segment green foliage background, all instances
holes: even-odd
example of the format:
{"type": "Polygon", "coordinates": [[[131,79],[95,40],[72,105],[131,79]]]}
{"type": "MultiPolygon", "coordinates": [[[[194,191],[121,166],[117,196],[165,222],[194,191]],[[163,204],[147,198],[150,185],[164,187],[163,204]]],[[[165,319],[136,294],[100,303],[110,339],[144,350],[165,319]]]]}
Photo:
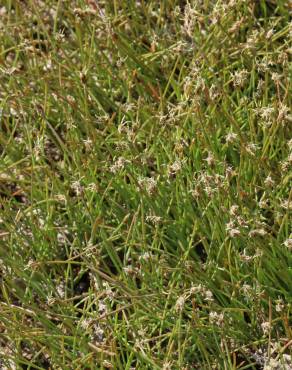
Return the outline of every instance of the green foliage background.
{"type": "Polygon", "coordinates": [[[291,243],[291,165],[292,161],[291,110],[291,3],[279,0],[195,1],[164,0],[158,1],[71,1],[5,0],[0,2],[0,194],[1,198],[0,221],[0,362],[3,369],[273,369],[291,369],[291,243]]]}

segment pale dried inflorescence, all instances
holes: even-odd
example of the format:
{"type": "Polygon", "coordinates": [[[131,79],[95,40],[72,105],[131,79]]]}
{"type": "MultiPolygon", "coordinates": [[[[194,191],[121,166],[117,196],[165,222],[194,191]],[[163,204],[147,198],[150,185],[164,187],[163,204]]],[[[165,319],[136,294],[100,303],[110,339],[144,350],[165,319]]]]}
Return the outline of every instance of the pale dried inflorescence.
{"type": "Polygon", "coordinates": [[[264,334],[264,335],[268,335],[271,329],[271,323],[267,321],[265,323],[264,321],[261,325],[262,330],[264,334]]]}
{"type": "Polygon", "coordinates": [[[56,291],[58,295],[61,299],[64,299],[65,298],[66,290],[66,285],[64,281],[60,281],[56,286],[56,291]]]}
{"type": "Polygon", "coordinates": [[[237,228],[234,222],[235,221],[231,221],[226,224],[226,230],[231,238],[234,238],[240,235],[241,233],[238,227],[237,228]]]}
{"type": "Polygon", "coordinates": [[[245,83],[247,80],[249,74],[247,70],[243,69],[244,70],[237,71],[233,74],[232,78],[233,80],[234,86],[238,87],[242,87],[245,83]]]}
{"type": "Polygon", "coordinates": [[[252,156],[254,157],[256,154],[257,149],[258,151],[258,145],[257,145],[253,143],[248,143],[246,147],[245,148],[246,152],[252,156]]]}
{"type": "Polygon", "coordinates": [[[77,180],[73,182],[72,181],[71,188],[75,193],[77,197],[78,196],[82,195],[84,191],[84,187],[81,184],[80,180],[77,180]]]}
{"type": "Polygon", "coordinates": [[[257,229],[255,229],[250,231],[248,235],[250,236],[248,237],[252,237],[250,238],[257,236],[264,236],[268,233],[267,232],[265,229],[261,228],[257,229]]]}
{"type": "Polygon", "coordinates": [[[246,297],[247,298],[251,298],[253,294],[253,289],[251,285],[246,283],[244,283],[241,288],[240,290],[241,290],[246,297]]]}
{"type": "Polygon", "coordinates": [[[275,308],[277,312],[282,312],[284,310],[285,306],[284,302],[280,297],[277,301],[276,299],[276,304],[275,308]]]}
{"type": "Polygon", "coordinates": [[[182,170],[183,162],[181,160],[177,159],[177,160],[170,165],[169,164],[168,171],[168,175],[171,176],[175,176],[176,174],[182,170]]]}
{"type": "Polygon", "coordinates": [[[264,181],[265,186],[269,187],[273,187],[275,183],[271,176],[269,174],[269,177],[268,175],[264,181]]]}
{"type": "Polygon", "coordinates": [[[205,300],[210,302],[214,301],[213,293],[209,290],[205,290],[207,291],[204,291],[204,298],[205,300]]]}
{"type": "Polygon", "coordinates": [[[233,143],[237,141],[238,136],[239,135],[233,132],[231,132],[227,134],[225,138],[227,144],[228,143],[233,143]]]}
{"type": "Polygon", "coordinates": [[[197,15],[198,13],[196,11],[189,2],[188,2],[185,7],[184,14],[182,31],[189,37],[191,38],[193,35],[194,30],[197,20],[197,15]]]}
{"type": "Polygon", "coordinates": [[[185,299],[186,299],[184,295],[180,296],[177,300],[175,305],[175,309],[177,312],[181,312],[183,310],[185,303],[185,299]]]}
{"type": "Polygon", "coordinates": [[[153,255],[149,252],[146,252],[142,254],[139,256],[139,261],[148,261],[152,259],[153,259],[153,255]]]}
{"type": "Polygon", "coordinates": [[[286,210],[291,210],[292,208],[292,200],[288,199],[286,199],[281,202],[281,207],[286,210]]]}
{"type": "Polygon", "coordinates": [[[161,223],[162,219],[162,217],[154,215],[150,215],[146,216],[146,221],[152,223],[153,225],[157,225],[161,223]]]}
{"type": "Polygon", "coordinates": [[[292,121],[292,119],[291,115],[287,114],[290,112],[290,108],[284,104],[282,103],[281,102],[278,111],[277,123],[278,122],[283,124],[288,120],[292,121]]]}
{"type": "Polygon", "coordinates": [[[239,210],[239,206],[237,205],[232,205],[230,208],[229,212],[231,216],[238,216],[239,210]]]}
{"type": "Polygon", "coordinates": [[[110,168],[110,171],[114,174],[116,174],[125,168],[125,165],[130,163],[130,161],[125,159],[124,157],[119,157],[110,168]]]}
{"type": "Polygon", "coordinates": [[[86,189],[92,192],[97,192],[98,190],[98,185],[95,183],[89,183],[86,189]]]}
{"type": "Polygon", "coordinates": [[[224,321],[224,313],[222,312],[223,313],[218,313],[214,311],[211,311],[209,314],[209,319],[210,323],[215,324],[218,326],[222,326],[224,321]]]}
{"type": "Polygon", "coordinates": [[[205,160],[210,167],[214,165],[215,165],[216,161],[214,156],[213,153],[209,152],[208,151],[208,155],[206,159],[205,160]]]}
{"type": "Polygon", "coordinates": [[[264,366],[263,370],[292,370],[292,359],[290,355],[286,354],[281,354],[280,356],[278,355],[274,358],[271,357],[266,360],[264,366]]]}
{"type": "Polygon", "coordinates": [[[83,140],[83,141],[85,148],[86,152],[91,152],[93,148],[93,143],[92,139],[88,138],[86,139],[83,140]]]}
{"type": "Polygon", "coordinates": [[[205,289],[202,285],[203,284],[200,284],[196,285],[192,285],[190,289],[190,294],[193,294],[202,293],[206,290],[205,289]]]}
{"type": "Polygon", "coordinates": [[[292,238],[287,238],[284,242],[283,244],[288,250],[292,250],[292,238]]]}
{"type": "Polygon", "coordinates": [[[157,180],[152,177],[146,177],[142,178],[139,178],[138,181],[139,186],[144,188],[146,191],[150,196],[154,194],[156,192],[157,188],[157,180]]]}

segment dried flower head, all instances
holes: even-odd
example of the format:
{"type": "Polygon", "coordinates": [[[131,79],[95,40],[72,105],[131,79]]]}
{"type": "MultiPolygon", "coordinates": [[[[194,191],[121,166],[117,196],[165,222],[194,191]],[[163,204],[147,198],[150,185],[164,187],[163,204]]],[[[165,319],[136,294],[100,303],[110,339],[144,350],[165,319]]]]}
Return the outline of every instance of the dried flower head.
{"type": "Polygon", "coordinates": [[[65,298],[65,292],[66,286],[64,281],[60,281],[56,286],[56,289],[57,293],[61,299],[65,298]]]}
{"type": "Polygon", "coordinates": [[[84,188],[81,184],[79,180],[72,182],[71,187],[71,189],[75,192],[76,196],[79,196],[83,194],[84,188]]]}
{"type": "Polygon", "coordinates": [[[238,136],[236,133],[231,132],[227,134],[225,138],[226,143],[233,143],[237,140],[238,136]]]}
{"type": "Polygon", "coordinates": [[[157,225],[161,223],[162,219],[162,217],[154,215],[150,215],[146,216],[146,221],[152,223],[153,225],[157,225]]]}
{"type": "Polygon", "coordinates": [[[181,296],[177,299],[175,306],[175,310],[178,312],[181,312],[183,310],[185,303],[185,296],[183,295],[181,296]]]}
{"type": "Polygon", "coordinates": [[[282,369],[281,363],[276,359],[272,358],[270,358],[265,364],[263,370],[275,370],[280,369],[278,370],[282,369]]]}
{"type": "Polygon", "coordinates": [[[190,3],[187,3],[184,10],[184,15],[182,31],[189,37],[192,37],[197,20],[197,14],[196,10],[192,7],[190,3]]]}
{"type": "Polygon", "coordinates": [[[273,187],[275,183],[271,176],[269,175],[264,181],[265,186],[269,187],[273,187]]]}
{"type": "Polygon", "coordinates": [[[271,326],[270,322],[266,321],[267,322],[263,322],[261,325],[261,327],[263,331],[264,335],[266,335],[270,332],[271,328],[271,326]]]}
{"type": "Polygon", "coordinates": [[[230,208],[229,212],[231,216],[235,216],[238,215],[239,207],[238,205],[232,205],[230,208]]]}
{"type": "Polygon", "coordinates": [[[241,233],[239,229],[235,226],[234,221],[231,221],[226,224],[226,230],[231,238],[234,238],[240,235],[241,233]]]}
{"type": "Polygon", "coordinates": [[[241,290],[246,297],[251,297],[252,295],[253,290],[252,286],[246,283],[244,283],[241,288],[241,290]]]}
{"type": "Polygon", "coordinates": [[[250,236],[248,237],[260,236],[264,236],[268,233],[267,232],[265,229],[261,228],[257,229],[255,229],[250,231],[248,235],[250,236]]]}
{"type": "Polygon", "coordinates": [[[233,74],[232,78],[233,80],[234,86],[238,87],[242,87],[245,83],[247,79],[249,74],[247,70],[243,69],[244,70],[237,71],[233,74]]]}
{"type": "Polygon", "coordinates": [[[214,301],[213,294],[210,290],[206,290],[202,293],[204,293],[204,298],[206,301],[210,301],[210,302],[214,301]]]}
{"type": "Polygon", "coordinates": [[[152,195],[156,192],[157,188],[157,180],[152,177],[146,177],[144,178],[139,178],[138,181],[139,186],[143,187],[149,195],[152,195]]]}
{"type": "Polygon", "coordinates": [[[288,250],[292,250],[292,238],[289,238],[285,240],[283,244],[288,250]]]}
{"type": "Polygon", "coordinates": [[[282,312],[285,307],[283,300],[280,298],[276,301],[276,307],[275,305],[276,312],[282,312]]]}
{"type": "Polygon", "coordinates": [[[119,157],[110,168],[110,171],[115,174],[119,172],[124,169],[125,165],[128,163],[130,163],[130,161],[125,159],[124,157],[119,157]]]}
{"type": "Polygon", "coordinates": [[[214,311],[211,311],[209,314],[209,319],[210,323],[215,324],[219,326],[223,326],[222,325],[224,321],[224,314],[223,312],[221,313],[220,314],[214,311]]]}
{"type": "Polygon", "coordinates": [[[245,148],[246,152],[252,156],[255,156],[256,152],[258,148],[258,146],[257,145],[253,143],[249,143],[245,148]]]}
{"type": "Polygon", "coordinates": [[[180,170],[181,172],[182,166],[183,164],[181,160],[177,159],[179,160],[177,160],[172,164],[168,167],[168,172],[169,176],[175,176],[180,170]]]}
{"type": "Polygon", "coordinates": [[[139,261],[148,261],[153,258],[152,254],[150,252],[147,252],[143,253],[143,254],[139,256],[139,261]]]}
{"type": "Polygon", "coordinates": [[[210,167],[214,165],[216,163],[214,155],[210,152],[208,152],[208,155],[206,159],[205,160],[210,167]]]}
{"type": "Polygon", "coordinates": [[[278,112],[277,122],[281,122],[281,123],[285,122],[288,118],[289,117],[288,114],[290,110],[290,108],[284,104],[282,102],[279,107],[278,112]]]}

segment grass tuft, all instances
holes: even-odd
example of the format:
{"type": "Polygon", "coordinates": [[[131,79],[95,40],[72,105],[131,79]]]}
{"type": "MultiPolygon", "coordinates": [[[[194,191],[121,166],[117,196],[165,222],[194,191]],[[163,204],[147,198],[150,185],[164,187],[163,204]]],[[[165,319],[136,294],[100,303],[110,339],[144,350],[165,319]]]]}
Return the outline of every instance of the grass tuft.
{"type": "Polygon", "coordinates": [[[3,0],[0,7],[0,369],[115,369],[119,370],[264,369],[291,370],[292,249],[291,218],[292,201],[291,182],[292,147],[291,80],[291,2],[282,0],[221,0],[99,1],[3,0]]]}

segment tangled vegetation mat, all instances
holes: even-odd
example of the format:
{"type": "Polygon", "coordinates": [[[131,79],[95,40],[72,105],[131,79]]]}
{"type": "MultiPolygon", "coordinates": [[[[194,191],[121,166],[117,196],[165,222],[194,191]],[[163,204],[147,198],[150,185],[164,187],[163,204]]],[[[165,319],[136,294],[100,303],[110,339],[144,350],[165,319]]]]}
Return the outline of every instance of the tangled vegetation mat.
{"type": "Polygon", "coordinates": [[[277,0],[69,0],[0,0],[0,369],[48,369],[65,370],[112,369],[119,370],[292,369],[292,254],[291,216],[292,200],[291,58],[292,46],[291,1],[277,0]]]}

